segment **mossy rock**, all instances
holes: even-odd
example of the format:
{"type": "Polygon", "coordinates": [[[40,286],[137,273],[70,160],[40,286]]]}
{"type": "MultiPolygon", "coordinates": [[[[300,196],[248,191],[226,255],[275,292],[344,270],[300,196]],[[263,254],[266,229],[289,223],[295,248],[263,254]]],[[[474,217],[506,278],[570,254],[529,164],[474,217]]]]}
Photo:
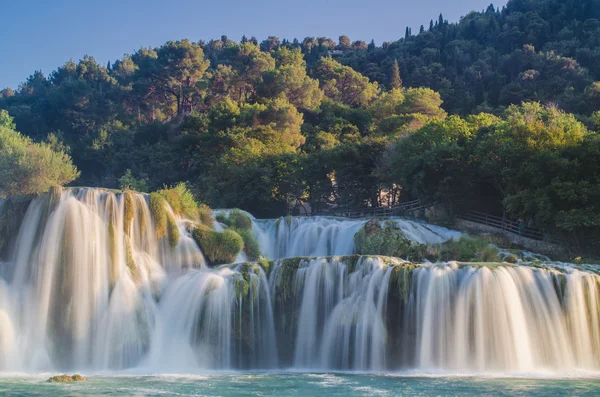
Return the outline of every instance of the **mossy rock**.
{"type": "Polygon", "coordinates": [[[208,205],[204,204],[199,204],[198,207],[198,217],[200,221],[202,224],[212,228],[214,225],[213,214],[212,210],[208,205]]]}
{"type": "Polygon", "coordinates": [[[409,253],[413,243],[406,237],[404,233],[395,223],[390,221],[386,222],[382,228],[378,220],[370,220],[354,235],[355,246],[358,254],[365,255],[379,255],[396,257],[401,258],[406,257],[409,253]]]}
{"type": "Polygon", "coordinates": [[[178,225],[176,220],[172,213],[168,212],[167,215],[167,226],[169,243],[171,248],[175,248],[178,244],[180,239],[180,233],[178,225]]]}
{"type": "Polygon", "coordinates": [[[260,257],[261,253],[259,244],[256,240],[252,231],[252,221],[249,216],[238,209],[233,209],[228,215],[224,213],[220,213],[216,216],[216,220],[241,236],[244,242],[244,251],[250,261],[257,261],[260,257]]]}
{"type": "Polygon", "coordinates": [[[499,260],[497,248],[491,245],[485,240],[480,238],[468,236],[463,236],[457,241],[449,241],[441,245],[440,259],[446,261],[475,262],[498,262],[499,260]]]}
{"type": "Polygon", "coordinates": [[[167,209],[166,207],[167,203],[163,196],[156,192],[152,192],[149,197],[149,201],[150,211],[154,220],[156,237],[159,239],[165,237],[167,234],[167,209]]]}
{"type": "Polygon", "coordinates": [[[126,260],[126,265],[130,271],[132,279],[136,283],[140,281],[140,276],[138,266],[133,256],[133,250],[130,238],[127,236],[125,236],[126,260]]]}
{"type": "Polygon", "coordinates": [[[222,264],[233,263],[241,251],[244,247],[244,240],[239,234],[232,230],[226,230],[220,233],[213,230],[203,225],[199,225],[192,230],[192,236],[204,254],[211,263],[215,265],[222,264]]]}
{"type": "Polygon", "coordinates": [[[222,223],[229,227],[234,228],[238,230],[243,230],[252,231],[252,221],[249,216],[244,213],[238,209],[232,209],[228,215],[222,214],[217,215],[216,220],[222,223]]]}
{"type": "Polygon", "coordinates": [[[264,272],[268,275],[269,275],[272,268],[272,266],[273,262],[264,257],[260,257],[257,262],[263,269],[264,272]]]}
{"type": "Polygon", "coordinates": [[[28,196],[24,197],[13,197],[5,199],[3,203],[0,203],[0,252],[7,248],[10,242],[17,236],[23,219],[32,200],[33,197],[28,196]]]}
{"type": "Polygon", "coordinates": [[[257,261],[260,257],[261,253],[260,250],[260,246],[258,242],[255,238],[251,230],[247,230],[234,228],[230,230],[232,230],[239,234],[242,238],[244,242],[244,251],[249,261],[257,261]]]}
{"type": "Polygon", "coordinates": [[[124,229],[125,233],[129,233],[130,227],[135,215],[135,208],[133,194],[129,191],[124,191],[124,229]]]}
{"type": "Polygon", "coordinates": [[[79,374],[75,374],[70,376],[68,375],[60,375],[54,376],[48,379],[47,382],[52,383],[65,383],[80,382],[88,380],[79,374]]]}

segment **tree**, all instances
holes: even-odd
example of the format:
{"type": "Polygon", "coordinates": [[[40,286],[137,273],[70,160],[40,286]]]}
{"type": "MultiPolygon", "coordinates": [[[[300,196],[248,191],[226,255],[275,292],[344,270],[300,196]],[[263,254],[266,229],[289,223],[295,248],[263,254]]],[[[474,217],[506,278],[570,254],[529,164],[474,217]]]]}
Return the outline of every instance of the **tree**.
{"type": "Polygon", "coordinates": [[[401,89],[402,87],[402,80],[400,76],[400,72],[398,63],[397,59],[395,59],[391,70],[389,86],[392,89],[401,89]]]}
{"type": "Polygon", "coordinates": [[[209,65],[208,61],[204,59],[204,53],[201,47],[186,40],[176,42],[170,41],[156,50],[154,56],[150,53],[151,58],[140,65],[140,74],[139,78],[146,79],[149,83],[145,90],[144,96],[149,97],[153,95],[164,95],[174,99],[176,106],[176,114],[181,115],[192,111],[202,91],[197,84],[203,76],[209,65]]]}
{"type": "MultiPolygon", "coordinates": [[[[0,196],[4,197],[18,195],[25,195],[36,194],[48,191],[52,187],[66,184],[76,179],[79,173],[68,155],[63,152],[56,152],[46,143],[35,143],[30,139],[11,129],[12,120],[4,120],[0,126],[0,196]]],[[[2,117],[6,116],[3,111],[2,117]]]]}
{"type": "Polygon", "coordinates": [[[348,36],[344,35],[340,36],[339,35],[339,40],[338,49],[343,50],[349,50],[351,47],[351,42],[348,36]]]}
{"type": "Polygon", "coordinates": [[[265,87],[271,97],[276,97],[282,95],[295,106],[302,109],[316,109],[319,105],[323,96],[323,92],[319,88],[319,82],[309,77],[306,72],[306,63],[300,49],[291,50],[281,46],[275,53],[276,69],[264,72],[265,87]]]}
{"type": "Polygon", "coordinates": [[[323,58],[317,70],[317,73],[321,82],[323,90],[328,97],[348,105],[358,107],[367,105],[377,94],[379,90],[377,83],[371,83],[368,78],[354,71],[352,68],[345,66],[330,58],[323,58]]]}

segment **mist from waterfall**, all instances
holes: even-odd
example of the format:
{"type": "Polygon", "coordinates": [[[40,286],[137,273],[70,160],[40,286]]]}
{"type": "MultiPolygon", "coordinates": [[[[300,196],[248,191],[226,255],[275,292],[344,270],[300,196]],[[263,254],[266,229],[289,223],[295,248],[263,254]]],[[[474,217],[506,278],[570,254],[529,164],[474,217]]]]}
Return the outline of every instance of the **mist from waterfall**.
{"type": "MultiPolygon", "coordinates": [[[[245,262],[210,268],[188,230],[191,221],[173,213],[181,236],[175,247],[156,235],[147,195],[82,188],[58,190],[36,197],[24,205],[18,225],[3,248],[0,269],[0,371],[86,370],[91,371],[137,369],[154,373],[211,370],[296,368],[310,370],[415,371],[469,373],[511,373],[600,371],[600,276],[595,271],[549,263],[535,265],[439,263],[412,264],[399,258],[354,255],[353,236],[366,221],[319,217],[253,221],[253,230],[263,254],[274,260],[266,265],[245,262]]],[[[435,244],[459,237],[459,233],[437,226],[397,218],[393,220],[414,242],[435,244]]],[[[8,201],[0,201],[2,214],[17,214],[20,207],[8,201]]]]}

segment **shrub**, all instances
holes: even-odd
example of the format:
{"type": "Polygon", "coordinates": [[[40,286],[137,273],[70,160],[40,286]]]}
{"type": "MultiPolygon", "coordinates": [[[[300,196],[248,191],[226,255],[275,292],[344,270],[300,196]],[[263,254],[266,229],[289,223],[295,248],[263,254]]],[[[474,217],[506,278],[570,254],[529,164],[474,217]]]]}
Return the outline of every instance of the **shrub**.
{"type": "Polygon", "coordinates": [[[36,143],[10,128],[0,126],[0,196],[26,195],[37,194],[48,191],[53,186],[64,185],[74,180],[79,176],[79,172],[73,164],[70,156],[62,151],[54,151],[48,143],[36,143]]]}
{"type": "Polygon", "coordinates": [[[240,235],[232,230],[226,230],[220,233],[213,230],[204,225],[199,225],[193,230],[192,235],[194,239],[208,260],[215,265],[220,264],[233,263],[240,252],[244,247],[244,240],[240,235]]]}
{"type": "Polygon", "coordinates": [[[261,266],[266,274],[269,275],[271,267],[271,263],[273,263],[266,258],[261,256],[258,260],[259,265],[261,266]]]}

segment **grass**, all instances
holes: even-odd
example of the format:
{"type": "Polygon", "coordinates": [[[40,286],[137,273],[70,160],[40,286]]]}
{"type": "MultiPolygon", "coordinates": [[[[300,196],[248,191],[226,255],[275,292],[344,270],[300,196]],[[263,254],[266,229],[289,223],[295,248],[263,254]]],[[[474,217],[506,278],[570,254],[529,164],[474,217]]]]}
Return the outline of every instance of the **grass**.
{"type": "Polygon", "coordinates": [[[220,233],[213,230],[204,225],[200,225],[193,229],[192,236],[204,254],[211,263],[215,265],[222,264],[233,263],[240,252],[244,247],[244,240],[239,234],[232,230],[226,230],[220,233]]]}

